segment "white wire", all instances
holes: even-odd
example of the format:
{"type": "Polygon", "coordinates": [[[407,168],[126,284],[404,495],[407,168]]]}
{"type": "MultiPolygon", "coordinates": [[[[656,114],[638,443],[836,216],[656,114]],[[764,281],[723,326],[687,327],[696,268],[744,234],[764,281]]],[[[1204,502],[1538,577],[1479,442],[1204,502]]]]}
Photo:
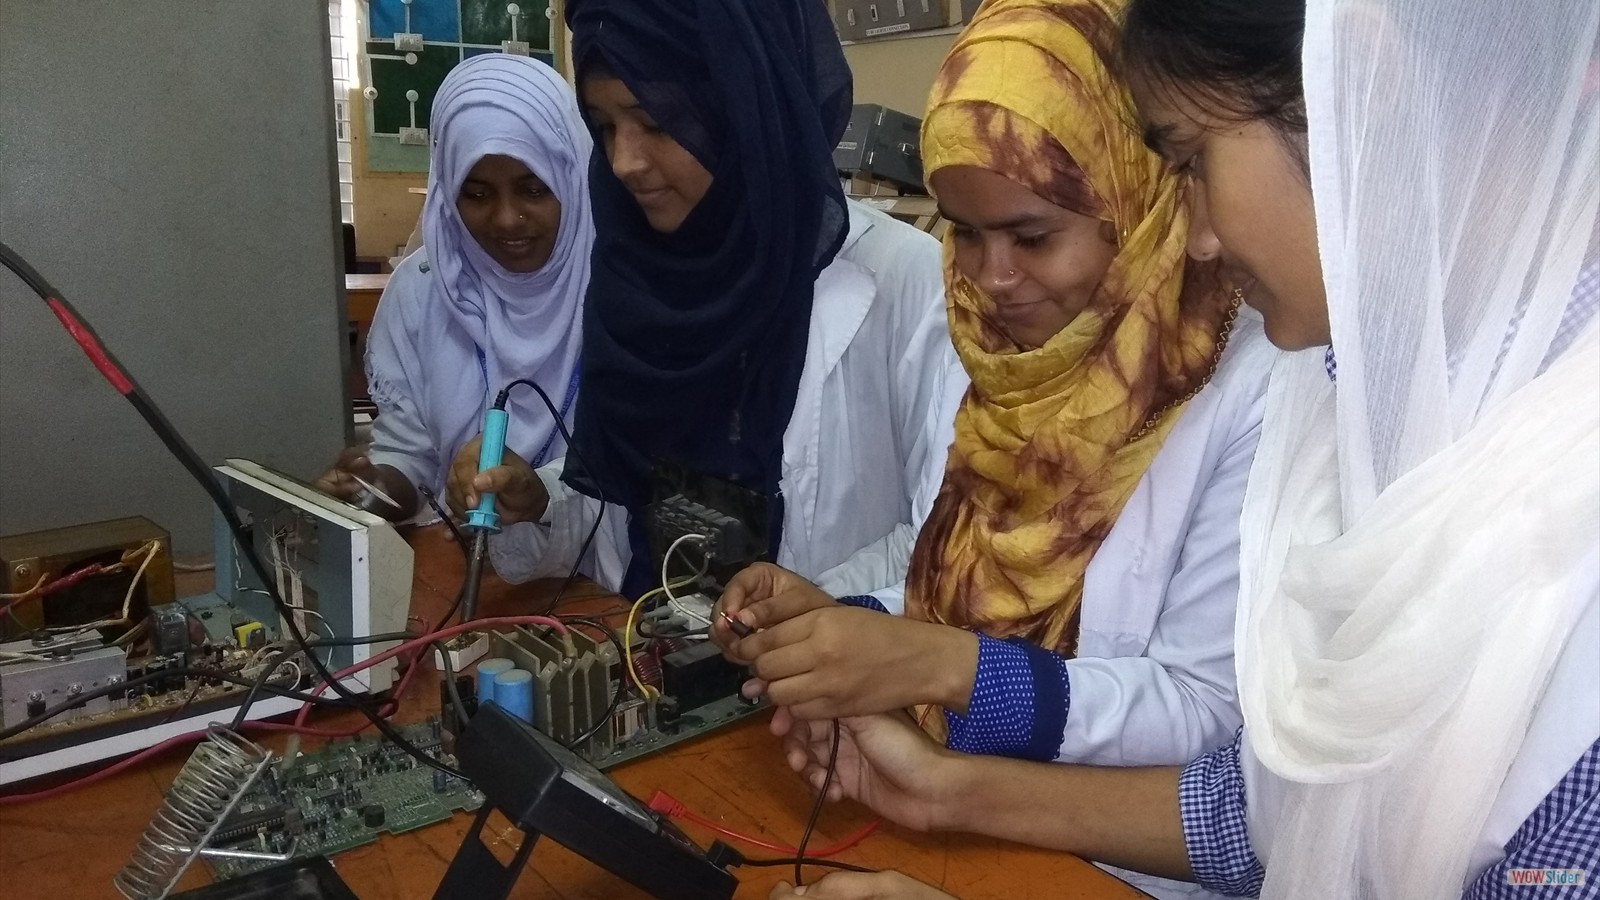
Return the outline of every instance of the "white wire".
{"type": "MultiPolygon", "coordinates": [[[[661,584],[671,609],[693,622],[698,622],[709,628],[711,624],[709,618],[693,612],[684,607],[673,593],[673,583],[669,577],[669,568],[672,556],[682,544],[688,541],[699,541],[703,547],[708,538],[702,534],[685,534],[674,540],[664,555],[661,570],[661,584]]],[[[697,578],[705,572],[709,565],[709,555],[704,555],[701,563],[693,577],[697,578]]]]}

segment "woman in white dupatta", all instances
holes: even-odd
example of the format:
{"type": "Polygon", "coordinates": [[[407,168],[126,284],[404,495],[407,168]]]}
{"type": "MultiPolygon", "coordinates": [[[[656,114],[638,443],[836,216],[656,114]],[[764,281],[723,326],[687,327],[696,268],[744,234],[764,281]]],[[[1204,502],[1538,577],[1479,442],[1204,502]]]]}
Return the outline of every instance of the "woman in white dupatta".
{"type": "MultiPolygon", "coordinates": [[[[1600,345],[1595,322],[1600,236],[1600,3],[1577,0],[1133,0],[1124,39],[1149,141],[1198,180],[1196,254],[1220,255],[1259,277],[1252,301],[1285,354],[1274,371],[1262,439],[1243,511],[1238,667],[1246,723],[1239,744],[1178,769],[1098,770],[946,756],[893,717],[845,720],[833,793],[857,797],[900,823],[1005,836],[1253,897],[1418,900],[1538,896],[1510,885],[1587,880],[1561,897],[1594,897],[1600,876],[1600,345]]],[[[807,897],[935,896],[928,888],[885,876],[828,876],[807,897]]],[[[822,783],[830,729],[796,727],[789,761],[822,783]]]]}

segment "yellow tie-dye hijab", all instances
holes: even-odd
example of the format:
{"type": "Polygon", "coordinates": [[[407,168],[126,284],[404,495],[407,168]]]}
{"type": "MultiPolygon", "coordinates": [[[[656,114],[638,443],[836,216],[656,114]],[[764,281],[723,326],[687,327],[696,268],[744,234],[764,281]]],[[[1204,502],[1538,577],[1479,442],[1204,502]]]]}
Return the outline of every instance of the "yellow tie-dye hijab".
{"type": "Polygon", "coordinates": [[[1131,101],[1109,66],[1123,0],[989,0],[947,56],[932,92],[922,134],[925,172],[962,164],[997,172],[1059,206],[1106,220],[1120,247],[1088,307],[1041,348],[1022,350],[990,319],[991,300],[954,266],[951,239],[946,238],[945,259],[949,318],[954,344],[973,382],[956,419],[956,434],[941,491],[911,558],[906,614],[1000,636],[1019,636],[1063,654],[1075,653],[1085,569],[1162,444],[1185,401],[1209,380],[1237,306],[1212,267],[1186,266],[1187,219],[1177,179],[1134,131],[1131,101]]]}

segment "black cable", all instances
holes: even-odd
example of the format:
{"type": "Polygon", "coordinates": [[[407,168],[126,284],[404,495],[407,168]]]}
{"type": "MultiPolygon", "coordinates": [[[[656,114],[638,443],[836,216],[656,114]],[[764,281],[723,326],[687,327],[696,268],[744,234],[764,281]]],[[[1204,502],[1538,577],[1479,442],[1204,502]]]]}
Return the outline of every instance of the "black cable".
{"type": "MultiPolygon", "coordinates": [[[[603,488],[596,484],[599,504],[599,512],[582,544],[570,570],[554,597],[540,614],[547,615],[553,612],[577,577],[580,565],[589,552],[606,513],[606,502],[603,488]]],[[[518,379],[507,384],[496,399],[495,408],[504,409],[513,389],[519,386],[531,387],[535,391],[550,413],[570,453],[581,463],[583,459],[574,446],[571,434],[556,406],[541,387],[530,379],[518,379]]]]}
{"type": "Polygon", "coordinates": [[[433,492],[426,487],[418,485],[418,489],[434,512],[446,524],[464,556],[468,558],[470,553],[469,544],[449,513],[442,506],[433,492]]]}
{"type": "Polygon", "coordinates": [[[813,805],[801,839],[796,849],[796,856],[793,861],[796,887],[803,885],[803,866],[808,863],[822,865],[821,861],[805,859],[805,852],[834,778],[840,743],[840,722],[835,718],[832,722],[832,735],[830,745],[830,754],[824,781],[813,805]]]}
{"type": "Polygon", "coordinates": [[[163,727],[180,718],[192,705],[197,698],[204,685],[204,679],[195,679],[195,684],[183,702],[154,727],[163,727]]]}
{"type": "Polygon", "coordinates": [[[877,870],[821,858],[800,858],[759,859],[743,858],[737,865],[757,867],[772,867],[792,865],[798,866],[802,864],[817,867],[822,867],[861,873],[875,873],[877,870]]]}
{"type": "MultiPolygon", "coordinates": [[[[255,681],[222,670],[192,667],[170,667],[82,693],[39,714],[0,730],[1,743],[90,701],[175,676],[211,678],[245,687],[252,687],[255,681]]],[[[263,692],[320,705],[348,708],[354,705],[351,701],[332,698],[274,686],[269,683],[260,688],[263,692]]],[[[358,696],[354,702],[362,702],[358,696]]]]}
{"type": "MultiPolygon", "coordinates": [[[[263,682],[260,688],[255,687],[262,677],[252,680],[242,678],[224,670],[199,667],[169,667],[77,696],[15,726],[0,730],[0,741],[4,741],[89,701],[175,675],[184,675],[190,677],[211,677],[223,681],[320,705],[346,708],[368,702],[358,695],[354,702],[320,695],[286,691],[263,682]]],[[[411,632],[393,632],[381,634],[314,641],[310,646],[351,646],[400,640],[410,640],[419,636],[411,632]]],[[[264,671],[269,677],[275,664],[264,671]]]]}
{"type": "MultiPolygon", "coordinates": [[[[244,714],[263,685],[282,662],[297,651],[292,649],[281,651],[269,659],[263,671],[258,675],[230,727],[236,731],[245,723],[244,714]]],[[[384,634],[344,638],[331,637],[327,640],[317,639],[312,641],[310,646],[317,647],[354,646],[391,641],[403,641],[413,639],[419,636],[411,632],[394,632],[384,634]]]]}
{"type": "MultiPolygon", "coordinates": [[[[574,750],[600,732],[611,720],[626,693],[626,678],[621,678],[609,705],[600,718],[581,734],[566,744],[567,748],[574,750]]],[[[600,630],[616,649],[622,662],[626,665],[626,649],[613,630],[598,620],[578,617],[565,617],[564,621],[589,625],[600,630]]]]}
{"type": "Polygon", "coordinates": [[[288,649],[277,652],[268,658],[262,670],[254,680],[249,690],[239,708],[230,726],[235,731],[239,730],[245,723],[245,714],[248,708],[262,688],[283,661],[295,653],[295,649],[288,649]]]}
{"type": "Polygon", "coordinates": [[[443,642],[438,640],[430,642],[430,646],[438,655],[446,687],[447,694],[454,710],[460,727],[465,728],[470,718],[456,683],[456,673],[449,657],[449,653],[443,642]]]}
{"type": "Polygon", "coordinates": [[[547,615],[554,611],[562,601],[567,591],[571,587],[577,576],[582,561],[588,554],[605,514],[605,503],[602,498],[599,512],[586,537],[575,560],[571,569],[551,601],[544,609],[543,614],[547,615]]]}
{"type": "Polygon", "coordinates": [[[423,636],[417,633],[409,631],[401,631],[362,636],[318,638],[310,640],[309,644],[313,647],[333,647],[356,646],[393,641],[408,641],[423,636]]]}
{"type": "Polygon", "coordinates": [[[449,622],[456,614],[457,610],[461,607],[466,595],[465,582],[458,591],[453,602],[435,626],[430,633],[437,632],[443,630],[449,622]]]}
{"type": "MultiPolygon", "coordinates": [[[[429,505],[447,526],[453,538],[462,552],[465,561],[470,569],[471,563],[471,550],[465,537],[448,512],[443,508],[432,491],[425,487],[419,486],[419,490],[429,505]]],[[[434,632],[440,631],[449,623],[461,606],[466,596],[465,584],[463,584],[451,605],[432,630],[434,632]]]]}
{"type": "MultiPolygon", "coordinates": [[[[317,673],[335,694],[347,701],[356,701],[357,694],[346,686],[310,651],[306,636],[296,623],[291,607],[281,598],[236,510],[204,462],[126,370],[105,347],[82,316],[43,277],[7,245],[0,242],[0,263],[13,271],[50,307],[103,376],[127,399],[169,451],[205,491],[223,517],[236,544],[269,596],[295,643],[303,650],[317,673]]],[[[463,774],[416,747],[374,710],[359,704],[355,706],[389,741],[428,766],[466,780],[463,774]]]]}

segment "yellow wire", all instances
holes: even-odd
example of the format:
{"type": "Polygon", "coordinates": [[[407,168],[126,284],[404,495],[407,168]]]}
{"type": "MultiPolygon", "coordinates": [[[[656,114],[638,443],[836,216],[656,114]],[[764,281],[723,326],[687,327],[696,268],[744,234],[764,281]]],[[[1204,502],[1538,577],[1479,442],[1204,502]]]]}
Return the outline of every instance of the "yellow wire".
{"type": "Polygon", "coordinates": [[[651,685],[642,681],[634,665],[631,643],[636,615],[644,603],[653,597],[669,590],[685,586],[694,581],[697,576],[693,576],[668,585],[662,585],[644,594],[631,606],[626,622],[623,638],[625,661],[629,672],[636,684],[649,700],[655,700],[661,698],[661,693],[651,685]]]}
{"type": "Polygon", "coordinates": [[[659,698],[659,694],[654,687],[644,682],[640,677],[634,663],[631,645],[631,637],[633,632],[635,617],[641,605],[653,594],[658,591],[653,591],[639,598],[630,609],[627,619],[623,639],[625,660],[628,670],[636,685],[648,700],[652,701],[659,698]]]}

